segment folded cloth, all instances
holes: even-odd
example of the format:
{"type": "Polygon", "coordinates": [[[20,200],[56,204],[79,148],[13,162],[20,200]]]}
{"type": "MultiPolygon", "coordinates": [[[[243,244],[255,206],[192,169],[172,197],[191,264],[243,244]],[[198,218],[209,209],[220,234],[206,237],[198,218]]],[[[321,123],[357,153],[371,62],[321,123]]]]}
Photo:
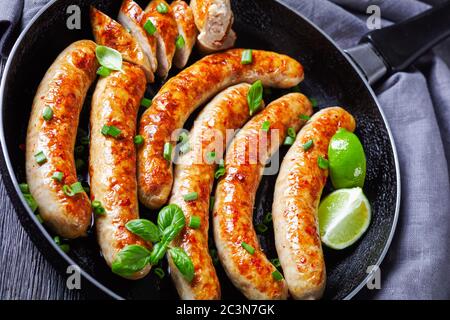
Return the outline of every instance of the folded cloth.
{"type": "Polygon", "coordinates": [[[18,25],[22,14],[23,4],[23,0],[13,0],[11,1],[4,1],[0,2],[0,57],[3,56],[3,57],[7,56],[15,40],[18,29],[18,25]]]}
{"type": "MultiPolygon", "coordinates": [[[[450,43],[446,42],[435,49],[406,71],[395,74],[384,82],[374,88],[390,125],[396,143],[400,164],[402,191],[401,211],[396,234],[388,254],[381,267],[381,290],[364,290],[356,297],[361,298],[390,299],[450,299],[450,278],[447,274],[450,263],[450,187],[449,178],[450,140],[450,43]]],[[[341,48],[348,48],[355,45],[364,34],[368,32],[366,21],[368,17],[366,11],[369,5],[377,5],[381,8],[382,26],[401,21],[428,9],[430,4],[436,4],[445,0],[427,0],[429,4],[414,0],[336,0],[332,2],[325,0],[279,0],[305,16],[322,29],[336,41],[341,48]]],[[[1,53],[4,49],[3,44],[9,41],[11,31],[19,22],[22,0],[12,0],[0,2],[0,36],[3,35],[0,45],[1,53]]],[[[47,0],[25,0],[22,22],[22,28],[26,23],[47,0]]]]}

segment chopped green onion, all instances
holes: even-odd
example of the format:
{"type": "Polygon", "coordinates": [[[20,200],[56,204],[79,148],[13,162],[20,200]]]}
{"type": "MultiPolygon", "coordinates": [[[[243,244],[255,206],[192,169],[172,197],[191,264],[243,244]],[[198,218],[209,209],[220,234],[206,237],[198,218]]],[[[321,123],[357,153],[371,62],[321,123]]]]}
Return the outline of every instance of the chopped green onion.
{"type": "Polygon", "coordinates": [[[61,182],[64,176],[64,173],[62,172],[57,171],[53,173],[52,178],[52,179],[57,181],[60,182],[61,182]]]}
{"type": "Polygon", "coordinates": [[[311,117],[307,115],[303,115],[303,114],[298,117],[302,120],[308,121],[312,118],[311,117]]]}
{"type": "Polygon", "coordinates": [[[158,12],[164,14],[168,12],[168,8],[166,4],[163,2],[162,2],[158,4],[156,8],[158,12]]]}
{"type": "Polygon", "coordinates": [[[171,162],[172,154],[172,144],[170,142],[166,142],[164,146],[164,150],[163,153],[164,159],[165,159],[169,162],[171,162]]]}
{"type": "Polygon", "coordinates": [[[217,265],[218,261],[219,263],[218,253],[217,255],[217,250],[213,248],[209,250],[211,258],[212,258],[212,261],[214,265],[217,265]]]}
{"type": "Polygon", "coordinates": [[[280,260],[277,258],[273,258],[275,259],[271,259],[270,262],[277,268],[279,268],[281,265],[280,260]]]}
{"type": "Polygon", "coordinates": [[[59,246],[63,252],[68,253],[70,251],[70,247],[69,244],[63,244],[59,245],[59,246]]]}
{"type": "Polygon", "coordinates": [[[278,270],[274,270],[276,271],[272,272],[272,277],[277,281],[279,281],[283,280],[283,276],[278,270]]]}
{"type": "Polygon", "coordinates": [[[71,185],[70,186],[66,185],[63,186],[63,191],[67,196],[71,197],[79,193],[83,193],[84,191],[83,187],[80,182],[76,182],[71,185]]]}
{"type": "Polygon", "coordinates": [[[219,164],[218,168],[215,173],[215,178],[218,179],[225,174],[225,169],[223,160],[221,160],[219,164]]]}
{"type": "Polygon", "coordinates": [[[190,146],[188,142],[183,143],[180,147],[180,149],[179,149],[181,153],[185,154],[189,152],[190,150],[190,146]]]}
{"type": "Polygon", "coordinates": [[[198,193],[196,192],[191,192],[189,193],[184,195],[183,197],[185,201],[193,201],[198,199],[198,193]]]}
{"type": "Polygon", "coordinates": [[[262,125],[262,130],[266,132],[269,130],[270,126],[270,121],[266,120],[262,125]]]}
{"type": "Polygon", "coordinates": [[[182,35],[178,35],[178,37],[176,39],[176,48],[179,49],[180,49],[184,48],[185,44],[185,41],[183,36],[182,35]]]}
{"type": "Polygon", "coordinates": [[[103,77],[109,76],[111,72],[112,71],[108,68],[104,66],[100,66],[97,70],[97,75],[99,75],[103,77]]]}
{"type": "Polygon", "coordinates": [[[99,63],[99,64],[112,70],[121,70],[123,61],[122,56],[120,52],[112,48],[106,46],[98,45],[96,48],[96,56],[99,63]]]}
{"type": "Polygon", "coordinates": [[[260,233],[265,233],[268,229],[268,227],[264,224],[260,224],[256,225],[256,230],[260,233]]]}
{"type": "Polygon", "coordinates": [[[311,103],[313,108],[316,108],[318,104],[317,99],[313,98],[311,98],[309,99],[311,103]]]}
{"type": "Polygon", "coordinates": [[[44,221],[40,214],[37,214],[36,217],[40,224],[41,222],[41,225],[44,221]]]}
{"type": "Polygon", "coordinates": [[[152,100],[147,98],[142,98],[141,103],[140,101],[140,105],[146,108],[149,108],[151,106],[152,102],[152,100]]]}
{"type": "Polygon", "coordinates": [[[294,138],[296,137],[296,133],[294,128],[290,127],[289,127],[287,132],[290,137],[294,138]]]}
{"type": "Polygon", "coordinates": [[[133,140],[134,140],[134,144],[139,145],[141,145],[144,141],[144,139],[142,135],[136,135],[133,140]]]}
{"type": "Polygon", "coordinates": [[[313,139],[309,140],[305,143],[303,145],[303,150],[306,151],[310,149],[313,145],[313,140],[311,140],[313,139]]]}
{"type": "Polygon", "coordinates": [[[263,223],[266,224],[270,224],[272,221],[272,214],[273,213],[269,212],[264,216],[263,221],[263,223]]]}
{"type": "Polygon", "coordinates": [[[74,151],[76,155],[81,155],[84,151],[84,147],[83,145],[80,145],[76,146],[74,151]]]}
{"type": "Polygon", "coordinates": [[[162,268],[157,267],[157,268],[154,269],[154,273],[161,279],[163,279],[165,277],[165,273],[162,268]]]}
{"type": "Polygon", "coordinates": [[[144,25],[144,28],[146,32],[150,35],[153,35],[157,30],[156,26],[154,25],[150,19],[148,19],[144,25]]]}
{"type": "Polygon", "coordinates": [[[328,169],[329,165],[328,160],[321,156],[319,156],[318,160],[318,164],[319,168],[324,169],[328,169]]]}
{"type": "Polygon", "coordinates": [[[190,220],[189,225],[190,228],[197,229],[199,228],[201,224],[201,220],[199,216],[194,216],[196,215],[192,216],[191,216],[190,220]]]}
{"type": "Polygon", "coordinates": [[[252,63],[252,51],[251,49],[247,49],[242,52],[241,63],[242,64],[248,64],[252,63]]]}
{"type": "Polygon", "coordinates": [[[53,240],[54,240],[55,244],[60,245],[61,244],[61,240],[59,236],[55,236],[53,240]]]}
{"type": "Polygon", "coordinates": [[[41,165],[47,162],[47,159],[45,155],[45,154],[41,151],[39,152],[34,155],[36,162],[40,165],[41,165]]]}
{"type": "Polygon", "coordinates": [[[299,85],[297,85],[291,88],[292,93],[293,92],[300,92],[300,88],[299,85]]]}
{"type": "Polygon", "coordinates": [[[246,251],[252,255],[255,253],[255,249],[250,245],[244,242],[242,242],[241,245],[246,251]]]}
{"type": "Polygon", "coordinates": [[[76,159],[75,162],[76,169],[77,171],[81,170],[84,166],[85,164],[84,160],[80,159],[76,159]]]}
{"type": "Polygon", "coordinates": [[[121,134],[121,130],[116,127],[112,125],[113,126],[104,125],[101,130],[101,133],[106,136],[107,135],[111,136],[115,138],[116,138],[121,134]]]}
{"type": "Polygon", "coordinates": [[[30,190],[28,184],[24,183],[20,183],[22,184],[19,184],[19,187],[22,193],[26,194],[30,194],[30,190]]]}
{"type": "Polygon", "coordinates": [[[89,145],[90,141],[89,142],[89,137],[87,136],[83,136],[85,137],[81,137],[80,140],[81,145],[89,145]]]}
{"type": "Polygon", "coordinates": [[[212,152],[207,153],[207,156],[206,154],[208,162],[211,163],[215,160],[216,156],[216,152],[214,151],[210,151],[212,152]]]}
{"type": "Polygon", "coordinates": [[[187,133],[183,131],[184,132],[181,132],[178,138],[178,141],[182,143],[184,143],[188,141],[188,135],[187,133]]]}
{"type": "Polygon", "coordinates": [[[103,215],[105,214],[105,210],[100,201],[96,200],[92,201],[91,205],[95,214],[98,215],[103,215]]]}
{"type": "Polygon", "coordinates": [[[295,142],[295,138],[291,137],[292,136],[287,136],[284,141],[283,144],[284,145],[291,145],[295,142]]]}
{"type": "Polygon", "coordinates": [[[31,194],[23,194],[24,197],[28,205],[32,211],[33,212],[35,212],[38,207],[38,205],[37,203],[31,194]]]}
{"type": "Polygon", "coordinates": [[[44,120],[48,121],[52,119],[53,117],[53,112],[52,108],[51,108],[48,106],[46,106],[43,111],[43,114],[42,115],[44,120]]]}
{"type": "Polygon", "coordinates": [[[210,198],[209,208],[210,212],[212,212],[214,207],[215,199],[214,195],[213,197],[212,195],[210,198]]]}

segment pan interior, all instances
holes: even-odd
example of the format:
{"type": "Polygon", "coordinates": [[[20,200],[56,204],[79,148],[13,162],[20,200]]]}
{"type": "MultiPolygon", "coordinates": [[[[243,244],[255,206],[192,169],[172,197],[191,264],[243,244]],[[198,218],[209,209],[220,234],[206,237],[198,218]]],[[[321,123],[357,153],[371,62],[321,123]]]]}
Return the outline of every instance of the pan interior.
{"type": "MultiPolygon", "coordinates": [[[[299,86],[302,92],[318,101],[318,109],[336,105],[342,106],[355,116],[357,123],[356,133],[362,141],[367,157],[367,176],[364,190],[372,206],[373,218],[367,233],[354,245],[342,251],[325,250],[327,273],[327,287],[325,293],[326,299],[342,299],[351,293],[367,276],[366,268],[377,263],[388,241],[395,220],[397,189],[396,170],[393,150],[387,129],[374,99],[353,68],[335,47],[321,33],[300,17],[274,1],[238,0],[232,2],[235,15],[234,28],[238,35],[237,47],[256,48],[284,53],[301,61],[305,69],[305,81],[299,86]]],[[[25,142],[26,128],[35,91],[46,70],[61,51],[72,42],[84,38],[93,39],[88,18],[89,5],[93,4],[115,18],[120,1],[59,0],[54,3],[37,19],[29,30],[22,38],[14,53],[5,80],[2,111],[5,140],[6,157],[10,159],[14,175],[19,182],[25,181],[24,155],[19,146],[25,142]],[[65,22],[69,16],[66,8],[74,4],[81,8],[81,29],[69,30],[65,22]]],[[[93,232],[88,237],[71,242],[71,258],[97,281],[124,298],[137,299],[178,298],[169,277],[160,280],[152,273],[144,279],[137,281],[126,281],[112,274],[99,253],[93,232]]],[[[276,176],[264,176],[257,194],[254,222],[260,223],[264,214],[271,211],[276,176]]],[[[33,224],[29,217],[30,212],[22,207],[10,184],[9,190],[23,224],[42,251],[49,246],[47,240],[33,224]]],[[[217,268],[221,283],[223,299],[235,299],[243,296],[233,286],[219,264],[217,268]]],[[[261,244],[269,258],[276,257],[273,232],[271,227],[268,232],[260,237],[261,244]]],[[[89,95],[80,122],[80,127],[88,130],[88,120],[90,100],[89,95]]],[[[155,220],[155,213],[141,207],[141,216],[155,220]]],[[[157,93],[160,83],[148,87],[148,96],[157,93]]],[[[47,255],[52,259],[59,259],[54,252],[47,255]]],[[[288,151],[284,146],[280,151],[281,157],[288,151]]],[[[324,195],[332,191],[331,187],[327,185],[324,195]]],[[[190,63],[199,58],[194,53],[190,63]]],[[[273,98],[285,92],[274,92],[273,98]]],[[[192,125],[193,115],[187,125],[192,125]]],[[[79,179],[87,179],[83,174],[79,179]]],[[[173,69],[171,75],[177,74],[173,69]]],[[[162,267],[167,268],[165,261],[162,267]]]]}

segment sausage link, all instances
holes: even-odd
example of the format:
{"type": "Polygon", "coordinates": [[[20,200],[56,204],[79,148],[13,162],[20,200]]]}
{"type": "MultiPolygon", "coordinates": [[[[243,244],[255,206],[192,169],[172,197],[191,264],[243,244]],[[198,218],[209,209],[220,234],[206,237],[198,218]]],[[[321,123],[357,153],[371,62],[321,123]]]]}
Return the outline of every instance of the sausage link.
{"type": "Polygon", "coordinates": [[[184,42],[184,45],[176,48],[176,52],[174,58],[174,63],[177,68],[182,69],[187,64],[189,57],[191,53],[196,40],[197,32],[192,11],[188,4],[184,1],[176,0],[171,5],[173,12],[174,17],[177,23],[178,29],[178,36],[183,38],[184,42]]]}
{"type": "Polygon", "coordinates": [[[271,275],[276,269],[269,261],[261,249],[256,233],[253,227],[253,210],[255,195],[259,185],[265,164],[279,147],[280,143],[285,139],[289,126],[297,131],[302,123],[299,116],[303,114],[308,115],[312,113],[312,105],[304,95],[297,93],[293,93],[284,96],[274,101],[245,125],[242,130],[238,132],[227,151],[225,162],[225,174],[218,184],[216,191],[213,215],[213,223],[214,237],[220,260],[227,274],[235,286],[249,299],[286,299],[288,292],[286,282],[282,279],[278,281],[271,275]],[[267,120],[270,124],[270,130],[266,133],[261,127],[267,120]],[[250,253],[243,247],[244,243],[254,248],[254,254],[250,253]]]}
{"type": "Polygon", "coordinates": [[[316,299],[322,296],[326,280],[325,265],[318,228],[318,207],[322,191],[327,179],[328,171],[318,167],[318,156],[326,157],[330,140],[339,128],[345,128],[350,131],[355,130],[355,119],[343,109],[338,107],[332,107],[320,111],[305,125],[298,135],[295,142],[286,155],[282,163],[275,187],[273,207],[273,220],[277,252],[291,295],[296,299],[316,299]],[[305,152],[302,146],[310,140],[313,140],[313,146],[305,152]]]}
{"type": "Polygon", "coordinates": [[[194,110],[218,92],[231,85],[243,82],[253,82],[260,79],[265,86],[287,88],[297,85],[303,78],[303,68],[301,64],[290,57],[272,52],[253,50],[253,64],[241,64],[242,49],[233,49],[228,51],[207,56],[190,66],[171,79],[165,84],[154,98],[152,105],[143,115],[140,122],[140,133],[145,139],[144,146],[138,150],[138,178],[139,196],[142,203],[150,208],[158,208],[167,202],[173,182],[172,164],[163,158],[163,151],[165,143],[170,141],[170,137],[174,130],[182,127],[189,116],[194,110]]]}
{"type": "Polygon", "coordinates": [[[193,262],[195,271],[194,278],[190,284],[180,273],[170,259],[171,274],[181,298],[201,300],[208,299],[220,299],[220,286],[208,249],[209,210],[210,198],[214,180],[214,174],[217,161],[208,159],[207,155],[210,151],[215,151],[215,159],[223,159],[223,148],[226,144],[227,129],[235,130],[242,127],[249,117],[249,112],[246,98],[250,85],[245,83],[228,88],[216,96],[202,111],[196,120],[190,133],[189,140],[190,151],[179,158],[175,171],[175,178],[170,203],[174,203],[181,207],[188,223],[193,215],[200,218],[201,223],[199,229],[185,228],[173,243],[183,248],[193,262]],[[185,201],[183,196],[191,192],[197,192],[198,198],[194,201],[185,201]]]}
{"type": "Polygon", "coordinates": [[[83,192],[71,197],[64,193],[63,186],[77,182],[77,177],[74,158],[74,148],[79,118],[87,91],[96,77],[97,61],[95,54],[95,43],[89,40],[82,40],[73,43],[58,56],[46,73],[38,88],[34,99],[27,132],[26,145],[26,169],[27,179],[31,193],[39,205],[40,214],[47,225],[60,236],[67,238],[74,238],[85,235],[90,225],[91,219],[91,210],[88,196],[83,192]],[[53,115],[50,120],[43,120],[43,111],[48,107],[52,109],[53,115]],[[35,156],[39,152],[43,153],[47,159],[45,163],[39,165],[36,161],[35,156]],[[61,182],[51,178],[55,172],[62,172],[64,176],[61,182]]]}
{"type": "MultiPolygon", "coordinates": [[[[146,87],[145,73],[137,66],[124,62],[121,71],[112,72],[109,76],[101,78],[98,82],[93,96],[90,121],[91,127],[91,135],[89,168],[91,185],[91,199],[100,201],[106,212],[102,215],[97,215],[95,221],[97,236],[101,251],[108,265],[111,266],[117,253],[127,245],[134,244],[149,246],[146,242],[127,230],[124,226],[128,221],[139,218],[138,207],[136,173],[136,152],[134,142],[134,138],[136,131],[136,121],[138,109],[146,87]],[[121,132],[117,138],[102,134],[102,129],[104,125],[117,127],[121,132]]],[[[137,279],[146,275],[150,269],[150,265],[128,278],[137,279]]]]}

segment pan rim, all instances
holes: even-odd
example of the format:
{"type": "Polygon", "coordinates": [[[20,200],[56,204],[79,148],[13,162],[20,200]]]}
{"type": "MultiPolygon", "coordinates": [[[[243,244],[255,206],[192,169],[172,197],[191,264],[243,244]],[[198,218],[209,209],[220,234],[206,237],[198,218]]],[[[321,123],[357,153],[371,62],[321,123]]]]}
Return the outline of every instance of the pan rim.
{"type": "MultiPolygon", "coordinates": [[[[46,229],[38,220],[35,215],[28,206],[18,186],[19,185],[14,172],[6,145],[3,114],[4,97],[4,93],[6,85],[6,79],[10,71],[12,61],[18,48],[27,34],[37,20],[52,6],[58,1],[56,0],[51,0],[38,11],[19,35],[9,55],[4,69],[0,87],[0,138],[2,153],[1,161],[6,165],[7,173],[1,172],[4,178],[5,186],[9,182],[22,203],[22,207],[39,230],[41,234],[50,244],[54,251],[64,260],[67,265],[77,265],[80,270],[80,274],[94,286],[109,296],[114,299],[120,300],[125,299],[101,283],[82,268],[56,245],[46,229]]],[[[373,90],[357,66],[334,41],[322,30],[299,12],[278,0],[273,1],[288,10],[307,23],[328,40],[356,72],[375,103],[380,113],[387,131],[394,159],[396,174],[397,191],[394,217],[388,239],[384,245],[384,248],[377,261],[375,266],[379,268],[387,253],[394,237],[399,215],[401,195],[401,188],[400,169],[396,145],[389,124],[383,111],[373,90]]],[[[343,300],[348,300],[352,298],[371,280],[373,273],[370,273],[361,281],[362,282],[343,298],[343,300]]],[[[36,247],[40,250],[40,246],[32,239],[36,247]]],[[[8,195],[11,199],[10,191],[7,187],[8,195]]],[[[49,261],[51,262],[54,267],[54,261],[49,261]]],[[[16,212],[15,204],[14,208],[16,212]]]]}

